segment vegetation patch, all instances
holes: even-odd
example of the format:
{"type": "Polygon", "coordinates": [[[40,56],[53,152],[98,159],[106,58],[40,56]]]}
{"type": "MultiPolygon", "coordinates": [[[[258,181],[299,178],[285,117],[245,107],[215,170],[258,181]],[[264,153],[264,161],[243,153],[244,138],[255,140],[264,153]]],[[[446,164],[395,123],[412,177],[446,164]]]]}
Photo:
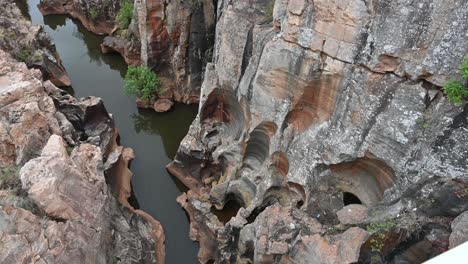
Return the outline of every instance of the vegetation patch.
{"type": "Polygon", "coordinates": [[[33,52],[31,47],[27,46],[24,46],[20,48],[20,50],[17,55],[17,59],[21,61],[26,63],[30,62],[33,56],[33,52]]]}
{"type": "Polygon", "coordinates": [[[374,252],[379,252],[384,248],[385,244],[386,233],[396,226],[395,222],[394,222],[390,220],[389,221],[373,223],[369,224],[366,229],[372,236],[370,241],[371,250],[374,252]]]}
{"type": "Polygon", "coordinates": [[[116,19],[121,28],[126,29],[128,28],[133,18],[133,13],[134,7],[133,3],[128,0],[122,0],[121,3],[121,8],[118,13],[116,19]]]}
{"type": "Polygon", "coordinates": [[[93,21],[95,21],[98,17],[99,13],[97,9],[95,8],[97,7],[91,7],[89,11],[90,16],[93,21]]]}
{"type": "Polygon", "coordinates": [[[274,7],[275,3],[275,0],[271,0],[266,7],[265,14],[265,18],[268,23],[272,22],[274,17],[273,16],[274,7]]]}
{"type": "Polygon", "coordinates": [[[462,64],[461,65],[460,69],[462,77],[465,80],[461,81],[449,80],[445,86],[444,85],[443,89],[447,96],[449,100],[450,101],[456,105],[461,105],[463,100],[463,99],[468,98],[468,87],[464,84],[468,84],[468,58],[464,58],[464,60],[462,64]]]}
{"type": "Polygon", "coordinates": [[[12,167],[1,168],[0,171],[0,189],[4,190],[8,190],[8,189],[17,191],[15,190],[21,189],[21,181],[20,181],[18,168],[16,167],[10,166],[12,167]]]}
{"type": "Polygon", "coordinates": [[[145,66],[129,66],[124,82],[124,93],[128,96],[135,95],[142,99],[152,99],[157,98],[159,91],[160,93],[161,83],[159,79],[155,73],[149,68],[145,66]]]}

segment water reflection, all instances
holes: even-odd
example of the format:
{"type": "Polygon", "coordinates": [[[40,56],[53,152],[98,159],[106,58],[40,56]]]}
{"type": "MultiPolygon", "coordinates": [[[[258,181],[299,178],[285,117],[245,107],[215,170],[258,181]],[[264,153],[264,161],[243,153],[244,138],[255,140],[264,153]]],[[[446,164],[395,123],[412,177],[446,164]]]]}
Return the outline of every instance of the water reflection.
{"type": "Polygon", "coordinates": [[[66,25],[66,22],[67,16],[61,15],[56,15],[52,16],[45,16],[44,19],[44,24],[48,25],[51,29],[56,30],[58,28],[66,25]]]}
{"type": "Polygon", "coordinates": [[[153,135],[160,135],[165,149],[166,154],[169,159],[173,159],[179,146],[180,142],[187,133],[192,120],[195,118],[197,106],[193,105],[189,106],[180,104],[174,106],[178,110],[165,113],[156,113],[152,110],[140,109],[137,114],[133,114],[132,118],[136,132],[139,134],[143,132],[153,135]]]}

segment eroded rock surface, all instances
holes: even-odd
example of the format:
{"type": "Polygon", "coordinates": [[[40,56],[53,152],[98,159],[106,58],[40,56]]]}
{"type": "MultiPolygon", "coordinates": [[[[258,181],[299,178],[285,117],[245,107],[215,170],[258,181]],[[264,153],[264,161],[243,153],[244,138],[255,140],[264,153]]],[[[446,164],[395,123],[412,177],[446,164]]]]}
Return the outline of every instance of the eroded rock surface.
{"type": "Polygon", "coordinates": [[[40,69],[43,75],[44,79],[49,80],[57,86],[69,86],[71,82],[62,64],[60,57],[57,52],[55,47],[48,35],[44,32],[42,27],[37,25],[33,25],[21,13],[14,1],[0,0],[0,48],[14,56],[18,60],[26,63],[29,68],[33,68],[40,69]]]}
{"type": "Polygon", "coordinates": [[[198,102],[204,71],[206,64],[212,60],[216,18],[216,1],[206,0],[184,1],[145,0],[147,1],[135,1],[136,16],[138,20],[138,27],[141,38],[141,57],[143,62],[157,71],[159,75],[165,77],[165,85],[172,86],[174,96],[172,100],[188,103],[198,102]]]}
{"type": "MultiPolygon", "coordinates": [[[[463,144],[468,138],[466,102],[460,106],[451,104],[440,90],[448,79],[459,79],[458,67],[468,53],[467,34],[468,3],[464,1],[363,1],[279,0],[275,1],[218,1],[214,61],[207,65],[201,90],[199,114],[181,145],[174,162],[167,169],[192,190],[178,200],[188,212],[192,221],[191,238],[200,240],[199,262],[282,263],[307,263],[311,259],[318,262],[338,263],[367,262],[377,257],[384,262],[406,259],[415,251],[422,252],[415,263],[422,262],[447,249],[450,224],[454,218],[468,209],[468,197],[464,192],[468,179],[468,145],[463,144]],[[323,231],[310,234],[303,244],[290,244],[301,239],[303,234],[290,230],[277,238],[274,229],[267,231],[264,237],[246,240],[244,236],[265,226],[261,220],[272,207],[293,211],[319,222],[323,231]],[[341,225],[336,214],[346,206],[359,203],[367,208],[367,217],[363,216],[341,225]],[[347,244],[349,237],[358,238],[347,244]],[[369,234],[355,225],[369,230],[369,234]]],[[[301,217],[293,217],[290,223],[300,230],[306,226],[301,217]]]]}
{"type": "Polygon", "coordinates": [[[83,1],[73,0],[41,0],[38,6],[40,10],[44,15],[57,14],[68,14],[75,18],[79,19],[80,21],[88,30],[97,34],[110,34],[113,30],[116,23],[115,18],[120,8],[120,1],[112,0],[87,0],[83,1]]]}
{"type": "Polygon", "coordinates": [[[80,0],[42,0],[39,7],[43,15],[54,14],[68,14],[80,20],[89,31],[108,35],[100,46],[104,53],[116,52],[121,54],[127,63],[133,65],[146,65],[158,73],[165,89],[170,96],[170,100],[186,103],[194,103],[198,102],[206,64],[213,60],[216,17],[218,11],[216,1],[206,0],[185,1],[141,0],[132,1],[134,5],[134,11],[131,24],[126,29],[122,28],[115,19],[122,5],[120,0],[80,0]]]}
{"type": "MultiPolygon", "coordinates": [[[[116,162],[106,162],[115,148],[116,131],[112,119],[100,99],[92,97],[77,100],[57,88],[49,81],[43,82],[41,71],[33,69],[28,69],[24,63],[17,62],[0,49],[0,135],[1,139],[0,172],[0,241],[3,245],[0,250],[0,262],[7,263],[163,263],[164,235],[162,230],[152,218],[144,213],[120,205],[111,193],[106,182],[106,178],[120,177],[119,170],[113,169],[116,162]]],[[[127,157],[127,151],[123,151],[122,157],[127,157]]],[[[126,166],[122,171],[129,170],[126,166]]]]}

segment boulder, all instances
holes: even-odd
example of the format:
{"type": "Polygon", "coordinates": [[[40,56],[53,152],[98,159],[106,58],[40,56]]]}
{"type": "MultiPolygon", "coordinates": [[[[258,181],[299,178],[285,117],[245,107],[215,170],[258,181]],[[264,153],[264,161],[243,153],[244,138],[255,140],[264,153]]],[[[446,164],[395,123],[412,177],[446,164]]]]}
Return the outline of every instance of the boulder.
{"type": "Polygon", "coordinates": [[[154,103],[153,107],[156,112],[166,112],[170,110],[174,104],[175,103],[171,100],[167,99],[159,99],[154,103]]]}
{"type": "Polygon", "coordinates": [[[449,241],[449,248],[453,248],[464,243],[468,241],[468,211],[461,214],[456,218],[453,221],[451,225],[452,229],[452,233],[450,234],[449,241]]]}
{"type": "Polygon", "coordinates": [[[349,205],[344,207],[344,208],[337,212],[337,217],[341,224],[346,225],[356,225],[360,224],[366,219],[368,215],[368,211],[367,207],[362,205],[356,204],[351,204],[349,205]]]}

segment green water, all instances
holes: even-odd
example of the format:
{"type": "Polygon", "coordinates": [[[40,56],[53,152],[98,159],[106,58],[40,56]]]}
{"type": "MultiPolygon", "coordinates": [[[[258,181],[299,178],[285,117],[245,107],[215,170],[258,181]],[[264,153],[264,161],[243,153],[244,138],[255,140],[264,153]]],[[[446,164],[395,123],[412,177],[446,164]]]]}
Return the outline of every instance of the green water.
{"type": "Polygon", "coordinates": [[[87,31],[78,21],[63,15],[42,16],[37,7],[39,0],[19,1],[23,13],[28,14],[34,24],[42,24],[53,40],[71,80],[73,92],[76,97],[97,96],[103,99],[107,108],[113,115],[121,137],[121,144],[133,148],[136,154],[136,159],[132,162],[131,169],[134,174],[132,184],[140,207],[161,222],[165,230],[166,238],[166,263],[173,264],[197,263],[197,256],[198,245],[188,239],[189,223],[185,213],[175,200],[181,191],[177,186],[178,182],[166,172],[165,165],[169,163],[174,155],[181,140],[187,132],[189,126],[196,114],[197,106],[176,105],[172,111],[160,115],[152,110],[144,111],[136,109],[134,98],[129,98],[123,95],[123,80],[127,67],[123,59],[118,54],[106,55],[101,54],[99,45],[103,38],[87,31]]]}

